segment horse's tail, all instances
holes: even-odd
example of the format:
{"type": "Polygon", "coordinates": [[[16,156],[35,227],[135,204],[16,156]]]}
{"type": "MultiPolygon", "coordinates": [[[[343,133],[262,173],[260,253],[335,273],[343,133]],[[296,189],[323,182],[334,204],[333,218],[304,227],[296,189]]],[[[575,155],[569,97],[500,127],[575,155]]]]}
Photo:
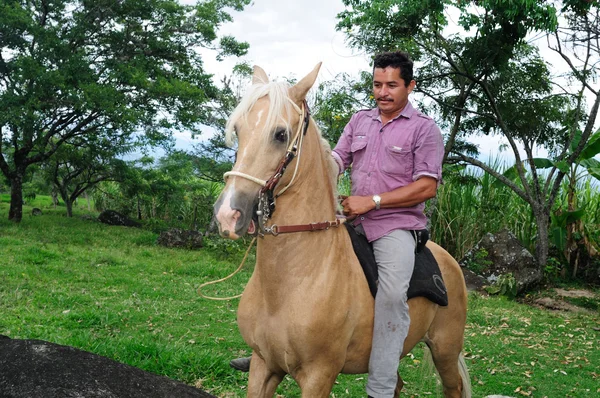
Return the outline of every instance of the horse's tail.
{"type": "Polygon", "coordinates": [[[471,385],[469,372],[463,355],[464,354],[460,353],[458,361],[459,372],[462,382],[462,391],[461,398],[471,398],[471,385]]]}
{"type": "MultiPolygon", "coordinates": [[[[458,359],[458,367],[459,375],[461,379],[462,383],[462,387],[461,398],[471,398],[472,396],[470,377],[468,369],[464,357],[462,353],[460,353],[458,359]]],[[[426,349],[428,350],[424,350],[423,363],[422,372],[423,370],[422,379],[424,379],[428,375],[434,372],[435,370],[434,364],[430,349],[426,349]]],[[[441,385],[438,384],[440,391],[441,393],[441,385]]],[[[438,377],[439,380],[439,374],[438,377]]]]}

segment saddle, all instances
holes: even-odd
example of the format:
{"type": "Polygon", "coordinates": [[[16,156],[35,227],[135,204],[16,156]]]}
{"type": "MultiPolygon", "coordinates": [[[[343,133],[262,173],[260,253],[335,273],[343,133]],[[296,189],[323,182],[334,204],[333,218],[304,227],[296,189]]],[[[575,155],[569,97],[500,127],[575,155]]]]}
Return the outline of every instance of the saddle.
{"type": "MultiPolygon", "coordinates": [[[[428,239],[428,233],[426,229],[421,231],[414,231],[417,243],[415,257],[415,264],[408,291],[408,299],[415,297],[424,297],[441,306],[448,306],[447,291],[437,262],[431,251],[425,246],[428,239]]],[[[346,223],[346,227],[352,241],[352,245],[364,272],[371,292],[374,298],[376,296],[378,275],[377,266],[372,247],[366,237],[356,232],[353,226],[346,223]]]]}

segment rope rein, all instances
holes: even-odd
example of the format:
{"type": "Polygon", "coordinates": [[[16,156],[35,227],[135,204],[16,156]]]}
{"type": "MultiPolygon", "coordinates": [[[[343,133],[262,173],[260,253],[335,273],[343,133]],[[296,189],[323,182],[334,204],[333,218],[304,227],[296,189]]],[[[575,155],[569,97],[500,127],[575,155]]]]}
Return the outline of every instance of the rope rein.
{"type": "Polygon", "coordinates": [[[247,258],[252,247],[256,241],[256,237],[254,237],[245,253],[240,265],[238,267],[233,273],[226,277],[222,278],[218,280],[207,282],[200,285],[197,290],[197,294],[206,299],[218,301],[227,301],[242,297],[242,293],[235,296],[221,298],[217,297],[207,296],[202,293],[201,289],[206,286],[219,283],[225,281],[229,279],[241,271],[241,270],[244,265],[247,258]]]}

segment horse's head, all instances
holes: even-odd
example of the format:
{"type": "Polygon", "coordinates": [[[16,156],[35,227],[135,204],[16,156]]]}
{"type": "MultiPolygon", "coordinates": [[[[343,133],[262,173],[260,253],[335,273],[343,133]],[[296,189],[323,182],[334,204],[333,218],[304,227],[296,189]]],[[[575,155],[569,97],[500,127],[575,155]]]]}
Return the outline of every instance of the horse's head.
{"type": "Polygon", "coordinates": [[[260,67],[254,66],[253,83],[229,119],[226,129],[226,137],[229,145],[233,145],[233,141],[237,140],[238,146],[236,160],[232,171],[226,174],[226,184],[214,207],[214,213],[218,223],[221,236],[236,239],[248,232],[253,233],[256,228],[253,219],[256,213],[260,191],[268,179],[274,175],[295,137],[303,126],[303,105],[307,92],[315,82],[321,64],[320,63],[306,76],[291,88],[287,83],[270,82],[265,72],[260,67]]]}

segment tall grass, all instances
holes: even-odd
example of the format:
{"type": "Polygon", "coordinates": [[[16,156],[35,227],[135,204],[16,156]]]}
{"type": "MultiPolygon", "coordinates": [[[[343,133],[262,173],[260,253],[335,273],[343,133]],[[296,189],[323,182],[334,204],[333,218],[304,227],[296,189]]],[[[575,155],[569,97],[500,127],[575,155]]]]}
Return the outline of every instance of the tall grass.
{"type": "Polygon", "coordinates": [[[504,228],[512,231],[527,249],[533,250],[535,242],[536,227],[529,205],[516,195],[508,187],[495,184],[496,179],[488,174],[471,169],[466,169],[459,174],[447,179],[439,188],[435,202],[428,204],[434,208],[428,210],[431,214],[430,221],[430,228],[432,239],[444,247],[456,258],[460,259],[487,233],[495,233],[504,228]]]}

